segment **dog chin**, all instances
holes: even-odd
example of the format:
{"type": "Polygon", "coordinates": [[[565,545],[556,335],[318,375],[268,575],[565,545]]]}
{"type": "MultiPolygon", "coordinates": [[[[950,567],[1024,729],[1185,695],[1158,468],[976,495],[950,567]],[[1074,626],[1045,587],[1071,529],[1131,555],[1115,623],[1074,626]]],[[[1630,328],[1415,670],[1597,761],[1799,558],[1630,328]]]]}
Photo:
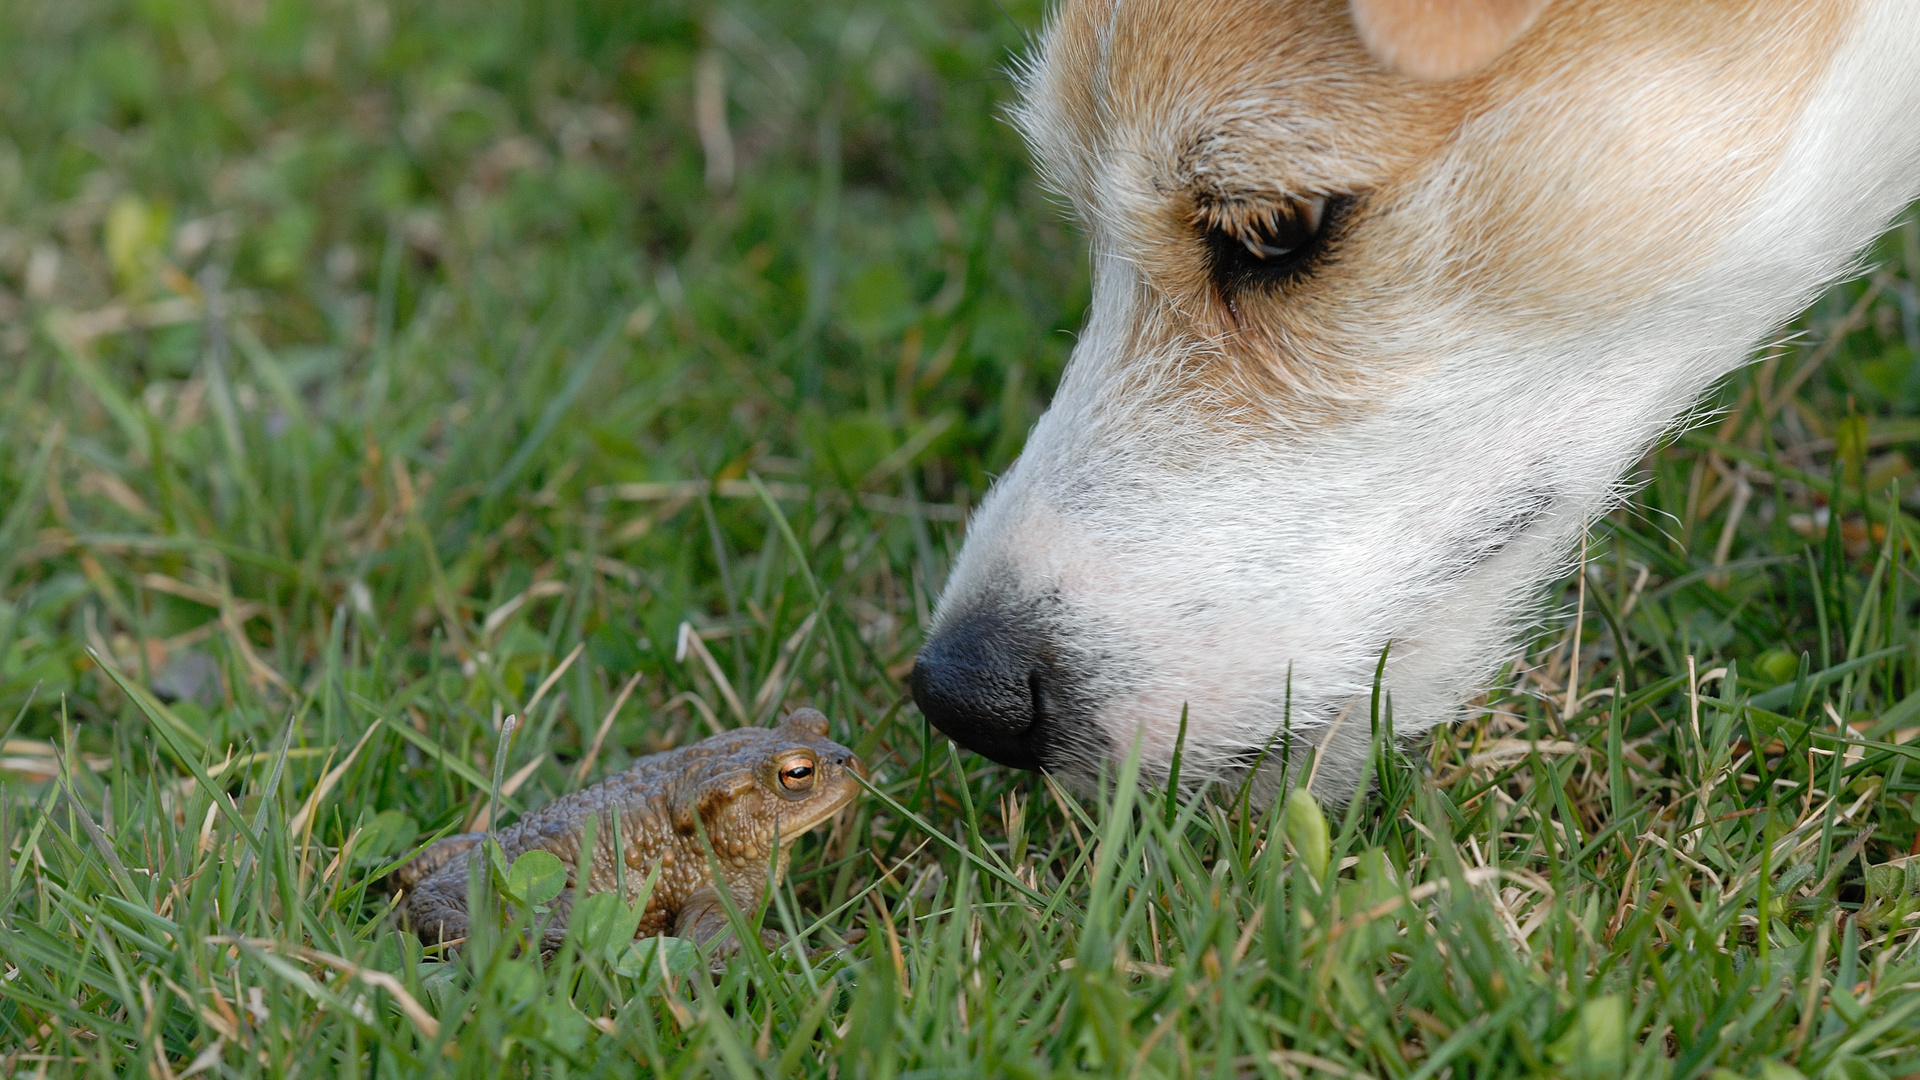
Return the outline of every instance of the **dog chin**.
{"type": "MultiPolygon", "coordinates": [[[[1048,772],[1079,790],[1096,790],[1138,747],[1140,777],[1151,785],[1166,783],[1178,752],[1182,788],[1252,781],[1255,801],[1264,801],[1311,771],[1315,796],[1343,802],[1358,788],[1374,737],[1408,740],[1458,716],[1463,703],[1510,657],[1513,628],[1533,613],[1537,580],[1566,566],[1579,521],[1548,514],[1464,571],[1450,571],[1425,591],[1398,585],[1390,547],[1353,549],[1352,562],[1386,570],[1346,576],[1344,591],[1299,569],[1287,591],[1248,588],[1241,569],[1263,558],[1218,559],[1174,540],[1072,523],[1049,500],[1027,489],[1017,472],[984,509],[909,681],[915,699],[932,724],[960,745],[1007,766],[1048,772]]],[[[1406,551],[1414,541],[1404,537],[1391,547],[1406,551]]]]}
{"type": "MultiPolygon", "coordinates": [[[[1077,790],[1094,791],[1136,752],[1142,781],[1157,785],[1167,782],[1176,752],[1182,761],[1180,783],[1190,791],[1212,783],[1236,785],[1254,775],[1256,798],[1278,792],[1289,767],[1299,767],[1308,746],[1326,746],[1313,790],[1323,798],[1341,800],[1352,794],[1373,728],[1372,692],[1380,656],[1356,647],[1326,666],[1294,665],[1287,660],[1285,634],[1268,643],[1275,652],[1251,648],[1259,633],[1179,635],[1172,617],[1126,621],[1094,615],[1082,601],[1056,588],[1023,588],[1004,570],[958,598],[951,594],[909,680],[915,700],[932,724],[960,745],[1007,766],[1048,772],[1077,790]]],[[[1412,731],[1425,730],[1447,713],[1438,702],[1419,701],[1395,712],[1412,731]]]]}

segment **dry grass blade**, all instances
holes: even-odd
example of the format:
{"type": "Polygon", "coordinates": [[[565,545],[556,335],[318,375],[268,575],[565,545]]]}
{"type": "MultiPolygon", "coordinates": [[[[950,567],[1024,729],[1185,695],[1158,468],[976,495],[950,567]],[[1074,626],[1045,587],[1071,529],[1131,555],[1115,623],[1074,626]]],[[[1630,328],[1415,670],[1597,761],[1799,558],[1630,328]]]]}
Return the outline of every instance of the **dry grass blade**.
{"type": "Polygon", "coordinates": [[[289,824],[289,832],[296,837],[301,837],[303,846],[315,813],[321,804],[356,760],[368,741],[380,727],[382,721],[376,719],[362,734],[345,759],[328,771],[315,787],[289,824]]]}
{"type": "Polygon", "coordinates": [[[574,778],[576,783],[582,782],[590,772],[604,745],[607,736],[616,718],[643,677],[644,672],[635,672],[618,693],[597,729],[588,750],[575,769],[574,778]]]}
{"type": "Polygon", "coordinates": [[[683,662],[688,653],[697,656],[739,724],[746,725],[751,723],[748,712],[738,696],[726,674],[705,644],[701,636],[690,623],[682,622],[678,631],[678,643],[676,647],[676,662],[683,662]]]}
{"type": "Polygon", "coordinates": [[[530,718],[545,696],[580,656],[584,651],[586,642],[581,642],[574,647],[561,662],[542,681],[521,712],[530,718]]]}

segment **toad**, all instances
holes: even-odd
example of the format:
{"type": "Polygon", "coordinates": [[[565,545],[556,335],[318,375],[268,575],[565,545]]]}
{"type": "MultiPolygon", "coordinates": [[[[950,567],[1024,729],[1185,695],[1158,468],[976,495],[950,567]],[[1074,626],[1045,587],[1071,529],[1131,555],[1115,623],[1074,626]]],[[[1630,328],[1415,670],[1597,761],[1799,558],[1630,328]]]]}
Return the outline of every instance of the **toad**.
{"type": "MultiPolygon", "coordinates": [[[[639,938],[671,934],[725,951],[736,947],[718,890],[725,889],[739,912],[756,913],[769,887],[784,879],[793,840],[827,821],[855,798],[866,769],[849,749],[828,739],[828,718],[813,709],[798,709],[775,728],[744,728],[721,733],[685,747],[644,757],[625,770],[550,803],[494,834],[508,863],[527,851],[543,849],[558,857],[568,870],[567,887],[552,904],[554,918],[542,936],[545,950],[559,946],[586,863],[585,893],[612,891],[623,886],[631,902],[656,866],[660,873],[635,934],[639,938]],[[590,861],[580,852],[588,822],[595,821],[590,861]],[[616,849],[625,867],[616,867],[616,849]]],[[[394,872],[412,929],[427,943],[452,944],[468,936],[469,860],[487,834],[469,833],[443,839],[394,872]]]]}

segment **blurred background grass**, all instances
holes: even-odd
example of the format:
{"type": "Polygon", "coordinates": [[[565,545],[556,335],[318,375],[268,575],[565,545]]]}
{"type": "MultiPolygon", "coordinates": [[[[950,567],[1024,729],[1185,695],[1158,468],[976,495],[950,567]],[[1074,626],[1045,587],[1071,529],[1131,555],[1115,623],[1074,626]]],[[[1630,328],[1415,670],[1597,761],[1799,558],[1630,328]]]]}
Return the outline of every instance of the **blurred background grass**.
{"type": "MultiPolygon", "coordinates": [[[[356,596],[398,649],[441,630],[462,660],[486,646],[514,691],[552,644],[516,623],[504,642],[472,642],[440,620],[483,616],[538,582],[592,578],[577,557],[616,559],[615,585],[549,623],[586,636],[605,671],[654,670],[645,695],[656,704],[690,684],[670,660],[683,619],[715,635],[777,601],[778,569],[725,554],[767,548],[759,509],[617,484],[761,477],[885,497],[800,514],[821,533],[852,514],[849,593],[873,599],[862,635],[869,664],[891,668],[911,653],[909,626],[940,581],[951,537],[887,499],[935,502],[934,521],[954,522],[1014,456],[1061,366],[1086,293],[1079,249],[1033,184],[1016,139],[997,116],[1009,90],[1002,68],[1025,31],[1000,5],[695,7],[670,4],[156,4],[9,5],[0,171],[8,445],[8,548],[15,629],[0,704],[41,683],[41,717],[64,690],[99,701],[81,649],[88,633],[165,642],[206,622],[191,590],[101,578],[70,550],[72,535],[144,533],[177,539],[142,552],[146,574],[208,575],[275,610],[251,616],[267,665],[298,677],[335,606],[356,596]],[[210,332],[209,299],[232,320],[210,332]]],[[[568,688],[581,716],[604,702],[590,679],[568,688]]],[[[718,653],[744,679],[748,655],[724,643],[718,653]]]]}
{"type": "Polygon", "coordinates": [[[970,507],[1012,459],[1057,379],[1086,302],[1085,255],[1003,121],[1009,64],[1042,18],[1039,3],[378,2],[374,0],[0,0],[0,679],[0,838],[5,839],[0,1056],[10,1069],[242,1073],[556,1070],[884,1076],[915,1069],[987,1074],[1696,1075],[1789,1060],[1809,1073],[1891,1077],[1920,1067],[1902,1019],[1918,1009],[1905,857],[1920,841],[1904,741],[1920,723],[1906,456],[1920,440],[1920,226],[1911,216],[1723,396],[1724,416],[1643,462],[1633,504],[1595,528],[1583,587],[1563,582],[1527,659],[1468,722],[1385,767],[1380,793],[1334,823],[1335,889],[1302,878],[1260,813],[1200,799],[1177,818],[1094,806],[947,748],[903,699],[902,681],[970,507]],[[505,948],[434,964],[388,918],[378,872],[431,834],[477,823],[497,764],[514,813],[655,750],[802,703],[824,708],[888,794],[804,846],[772,922],[867,940],[837,958],[757,957],[704,996],[592,956],[546,970],[505,948]],[[1338,920],[1408,898],[1420,900],[1368,931],[1338,920]],[[498,763],[497,730],[510,712],[528,723],[498,763]]]}

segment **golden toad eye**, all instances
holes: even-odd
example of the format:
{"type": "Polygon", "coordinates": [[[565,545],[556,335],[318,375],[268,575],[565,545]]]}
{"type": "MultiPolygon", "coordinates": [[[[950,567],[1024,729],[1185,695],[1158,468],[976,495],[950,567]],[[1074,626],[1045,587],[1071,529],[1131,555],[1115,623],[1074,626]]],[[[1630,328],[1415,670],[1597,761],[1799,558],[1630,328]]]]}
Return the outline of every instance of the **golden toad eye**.
{"type": "Polygon", "coordinates": [[[781,785],[789,791],[805,791],[813,787],[815,772],[815,764],[812,759],[805,757],[795,757],[784,763],[779,771],[781,785]]]}

